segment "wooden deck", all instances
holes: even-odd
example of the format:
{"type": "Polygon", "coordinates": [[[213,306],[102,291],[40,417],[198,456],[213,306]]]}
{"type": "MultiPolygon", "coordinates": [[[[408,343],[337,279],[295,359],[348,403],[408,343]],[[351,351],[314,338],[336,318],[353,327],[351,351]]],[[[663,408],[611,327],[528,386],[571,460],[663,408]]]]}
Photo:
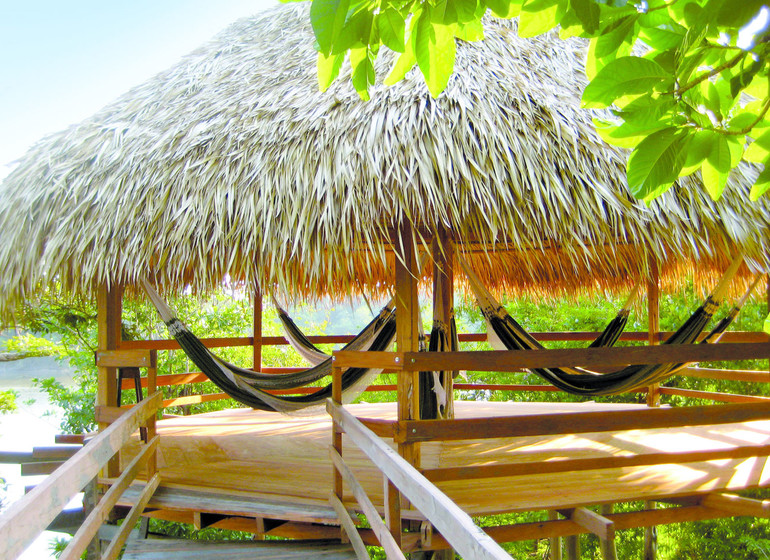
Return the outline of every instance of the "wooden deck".
{"type": "MultiPolygon", "coordinates": [[[[493,464],[498,462],[543,464],[566,459],[637,456],[668,453],[724,451],[726,458],[698,462],[596,469],[553,474],[545,473],[436,483],[469,515],[564,508],[605,503],[686,496],[766,486],[770,481],[770,471],[767,458],[770,441],[770,420],[743,423],[667,429],[427,443],[422,443],[421,469],[493,464]]],[[[325,523],[332,523],[333,514],[327,502],[332,483],[332,469],[328,454],[331,437],[331,421],[325,412],[293,417],[245,409],[238,409],[159,421],[161,488],[194,489],[212,499],[219,495],[252,502],[233,514],[325,523]]],[[[643,405],[580,403],[504,403],[456,402],[455,407],[458,418],[506,416],[564,412],[646,409],[643,405]]],[[[383,482],[379,471],[361,452],[349,445],[344,448],[344,457],[379,509],[383,506],[383,482]]],[[[395,419],[395,404],[362,404],[348,407],[357,417],[395,419]]],[[[166,510],[160,491],[149,505],[166,510]]],[[[207,500],[197,502],[205,512],[207,500]]],[[[354,507],[352,497],[346,505],[354,507]]]]}

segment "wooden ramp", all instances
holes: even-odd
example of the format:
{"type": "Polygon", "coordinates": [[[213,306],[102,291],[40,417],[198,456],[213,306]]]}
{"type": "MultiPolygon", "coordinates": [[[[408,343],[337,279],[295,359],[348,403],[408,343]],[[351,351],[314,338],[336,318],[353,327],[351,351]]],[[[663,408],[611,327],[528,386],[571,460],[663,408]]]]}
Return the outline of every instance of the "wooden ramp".
{"type": "Polygon", "coordinates": [[[299,542],[277,541],[257,541],[241,542],[219,541],[201,541],[170,539],[133,539],[127,543],[122,560],[280,560],[301,560],[305,559],[332,560],[355,560],[356,556],[351,545],[325,541],[307,541],[299,542]]]}

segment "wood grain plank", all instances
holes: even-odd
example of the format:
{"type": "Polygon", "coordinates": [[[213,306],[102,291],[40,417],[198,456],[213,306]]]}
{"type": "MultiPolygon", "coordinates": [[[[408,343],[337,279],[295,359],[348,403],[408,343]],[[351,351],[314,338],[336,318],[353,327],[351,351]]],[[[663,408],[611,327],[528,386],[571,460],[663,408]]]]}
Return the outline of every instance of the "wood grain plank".
{"type": "Polygon", "coordinates": [[[379,542],[385,551],[388,559],[405,560],[405,557],[378,512],[363,488],[337,451],[332,447],[330,450],[330,457],[336,469],[341,475],[348,487],[356,498],[379,542]]]}
{"type": "Polygon", "coordinates": [[[770,418],[770,402],[675,408],[655,408],[633,411],[581,412],[562,414],[544,414],[521,417],[507,417],[420,421],[411,420],[399,422],[396,428],[395,441],[414,441],[480,439],[504,437],[571,434],[687,426],[708,425],[751,421],[770,418]]]}
{"type": "Polygon", "coordinates": [[[350,546],[328,541],[312,541],[292,543],[273,541],[253,541],[243,542],[221,541],[201,541],[170,539],[135,539],[127,545],[123,560],[210,560],[214,558],[225,558],[232,560],[356,560],[356,554],[350,546]]]}
{"type": "Polygon", "coordinates": [[[157,488],[160,482],[160,475],[156,473],[148,482],[136,504],[132,507],[128,514],[123,521],[117,533],[113,538],[104,552],[102,556],[102,560],[115,560],[120,553],[130,533],[134,528],[151,497],[157,488]]]}
{"type": "Polygon", "coordinates": [[[144,368],[151,367],[153,362],[150,350],[140,349],[134,350],[98,350],[95,354],[96,365],[99,367],[137,367],[144,368]]]}
{"type": "Polygon", "coordinates": [[[358,532],[353,520],[343,504],[335,494],[331,493],[329,499],[330,503],[336,512],[348,538],[352,547],[356,554],[358,560],[371,560],[365,545],[358,532]]]}

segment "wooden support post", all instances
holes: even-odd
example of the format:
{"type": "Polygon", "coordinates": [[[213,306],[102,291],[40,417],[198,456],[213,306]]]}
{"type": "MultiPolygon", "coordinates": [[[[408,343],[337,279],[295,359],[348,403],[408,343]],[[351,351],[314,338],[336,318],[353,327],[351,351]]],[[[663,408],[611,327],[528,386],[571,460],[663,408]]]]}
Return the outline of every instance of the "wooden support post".
{"type": "MultiPolygon", "coordinates": [[[[659,270],[657,262],[651,256],[650,261],[650,271],[651,277],[647,285],[648,315],[648,333],[650,346],[659,344],[658,334],[660,330],[659,303],[660,292],[659,287],[659,270]]],[[[652,407],[656,407],[660,406],[660,399],[659,384],[654,384],[648,387],[647,402],[648,406],[652,407]]]]}
{"type": "MultiPolygon", "coordinates": [[[[440,227],[437,235],[433,240],[431,247],[433,262],[433,321],[441,321],[446,327],[451,338],[451,324],[454,313],[454,273],[453,269],[454,251],[454,245],[445,227],[440,227]]],[[[443,412],[439,407],[439,418],[454,419],[453,379],[456,372],[450,371],[443,371],[439,377],[440,382],[446,395],[443,412]]],[[[432,555],[431,560],[454,560],[455,556],[454,549],[435,551],[432,555]]],[[[424,544],[425,548],[430,548],[430,544],[424,544]]]]}
{"type": "Polygon", "coordinates": [[[254,289],[253,314],[253,327],[252,331],[253,343],[253,367],[254,371],[258,372],[262,371],[262,326],[263,304],[263,298],[261,290],[259,286],[254,289]]]}
{"type": "MultiPolygon", "coordinates": [[[[411,225],[403,224],[399,230],[396,250],[395,263],[396,340],[398,352],[417,352],[419,348],[419,325],[418,277],[419,273],[411,225]]],[[[420,418],[418,393],[419,381],[419,372],[401,372],[398,378],[397,392],[398,406],[398,421],[420,418]]],[[[398,446],[399,454],[413,465],[419,468],[419,447],[412,443],[403,443],[398,446]]]]}
{"type": "MultiPolygon", "coordinates": [[[[155,393],[157,389],[157,350],[150,350],[150,364],[147,370],[147,396],[151,395],[155,393]]],[[[157,429],[156,425],[157,417],[157,413],[147,420],[146,439],[145,443],[152,441],[157,434],[157,429]]],[[[147,463],[147,480],[151,479],[157,472],[157,449],[150,454],[147,463]]]]}
{"type": "MultiPolygon", "coordinates": [[[[600,539],[600,550],[603,560],[617,560],[617,549],[615,539],[600,539]]],[[[611,515],[614,510],[613,504],[603,504],[600,508],[600,513],[602,516],[611,515]]]]}
{"type": "MultiPolygon", "coordinates": [[[[342,400],[342,369],[338,367],[333,367],[332,372],[332,400],[337,404],[341,404],[342,400]]],[[[333,486],[334,494],[341,502],[343,498],[343,481],[341,473],[333,465],[333,486]]],[[[339,455],[342,456],[342,431],[334,421],[332,424],[333,431],[332,436],[332,446],[339,455]]]]}
{"type": "MultiPolygon", "coordinates": [[[[562,541],[561,537],[550,537],[549,540],[550,552],[549,556],[550,560],[562,560],[562,541]]],[[[559,516],[557,512],[553,510],[548,510],[548,520],[558,520],[559,516]]]]}
{"type": "Polygon", "coordinates": [[[564,538],[565,544],[565,548],[567,560],[580,560],[581,556],[580,551],[580,535],[569,535],[564,538]]]}
{"type": "MultiPolygon", "coordinates": [[[[442,227],[432,244],[433,270],[433,315],[434,321],[440,321],[450,329],[454,313],[454,272],[453,267],[454,245],[446,229],[442,227]]],[[[455,372],[444,372],[441,377],[441,382],[447,397],[443,418],[450,419],[454,417],[453,380],[455,372]]]]}
{"type": "MultiPolygon", "coordinates": [[[[660,280],[659,268],[656,260],[650,257],[650,271],[651,277],[647,287],[648,309],[648,333],[650,346],[659,344],[658,334],[660,330],[659,301],[660,292],[659,288],[660,280]]],[[[657,547],[657,531],[655,526],[645,527],[644,540],[644,547],[643,560],[655,560],[657,547]]],[[[660,387],[658,383],[648,386],[647,403],[648,407],[660,407],[660,387]]],[[[645,505],[646,509],[656,509],[656,502],[646,501],[645,505]]]]}
{"type": "MultiPolygon", "coordinates": [[[[97,351],[117,350],[121,337],[122,303],[122,288],[116,285],[108,286],[103,284],[98,287],[97,298],[97,351]]],[[[102,407],[112,406],[117,398],[117,368],[100,366],[97,370],[97,384],[96,407],[102,407]]],[[[119,473],[119,452],[105,465],[101,475],[108,478],[116,478],[119,473]]],[[[102,558],[102,550],[100,541],[97,535],[88,546],[87,558],[102,558]]],[[[96,486],[93,498],[86,507],[85,514],[89,515],[96,506],[105,489],[96,486]]],[[[99,422],[99,431],[106,429],[110,424],[103,422],[99,422]]]]}

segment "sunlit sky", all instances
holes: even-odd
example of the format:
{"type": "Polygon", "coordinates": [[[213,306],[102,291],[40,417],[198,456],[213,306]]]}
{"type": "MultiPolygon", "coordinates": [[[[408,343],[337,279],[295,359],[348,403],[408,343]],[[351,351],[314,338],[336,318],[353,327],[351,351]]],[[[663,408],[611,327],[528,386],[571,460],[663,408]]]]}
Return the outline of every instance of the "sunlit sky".
{"type": "Polygon", "coordinates": [[[6,164],[19,157],[39,138],[86,118],[127,90],[172,65],[182,56],[206,41],[235,20],[277,4],[275,0],[1,0],[0,5],[0,146],[0,178],[8,172],[6,164]]]}
{"type": "MultiPolygon", "coordinates": [[[[276,0],[0,0],[0,178],[10,171],[6,164],[19,157],[37,140],[89,116],[124,92],[170,66],[235,20],[277,4],[276,0]]],[[[768,10],[764,9],[755,25],[760,28],[767,24],[768,10]]]]}

